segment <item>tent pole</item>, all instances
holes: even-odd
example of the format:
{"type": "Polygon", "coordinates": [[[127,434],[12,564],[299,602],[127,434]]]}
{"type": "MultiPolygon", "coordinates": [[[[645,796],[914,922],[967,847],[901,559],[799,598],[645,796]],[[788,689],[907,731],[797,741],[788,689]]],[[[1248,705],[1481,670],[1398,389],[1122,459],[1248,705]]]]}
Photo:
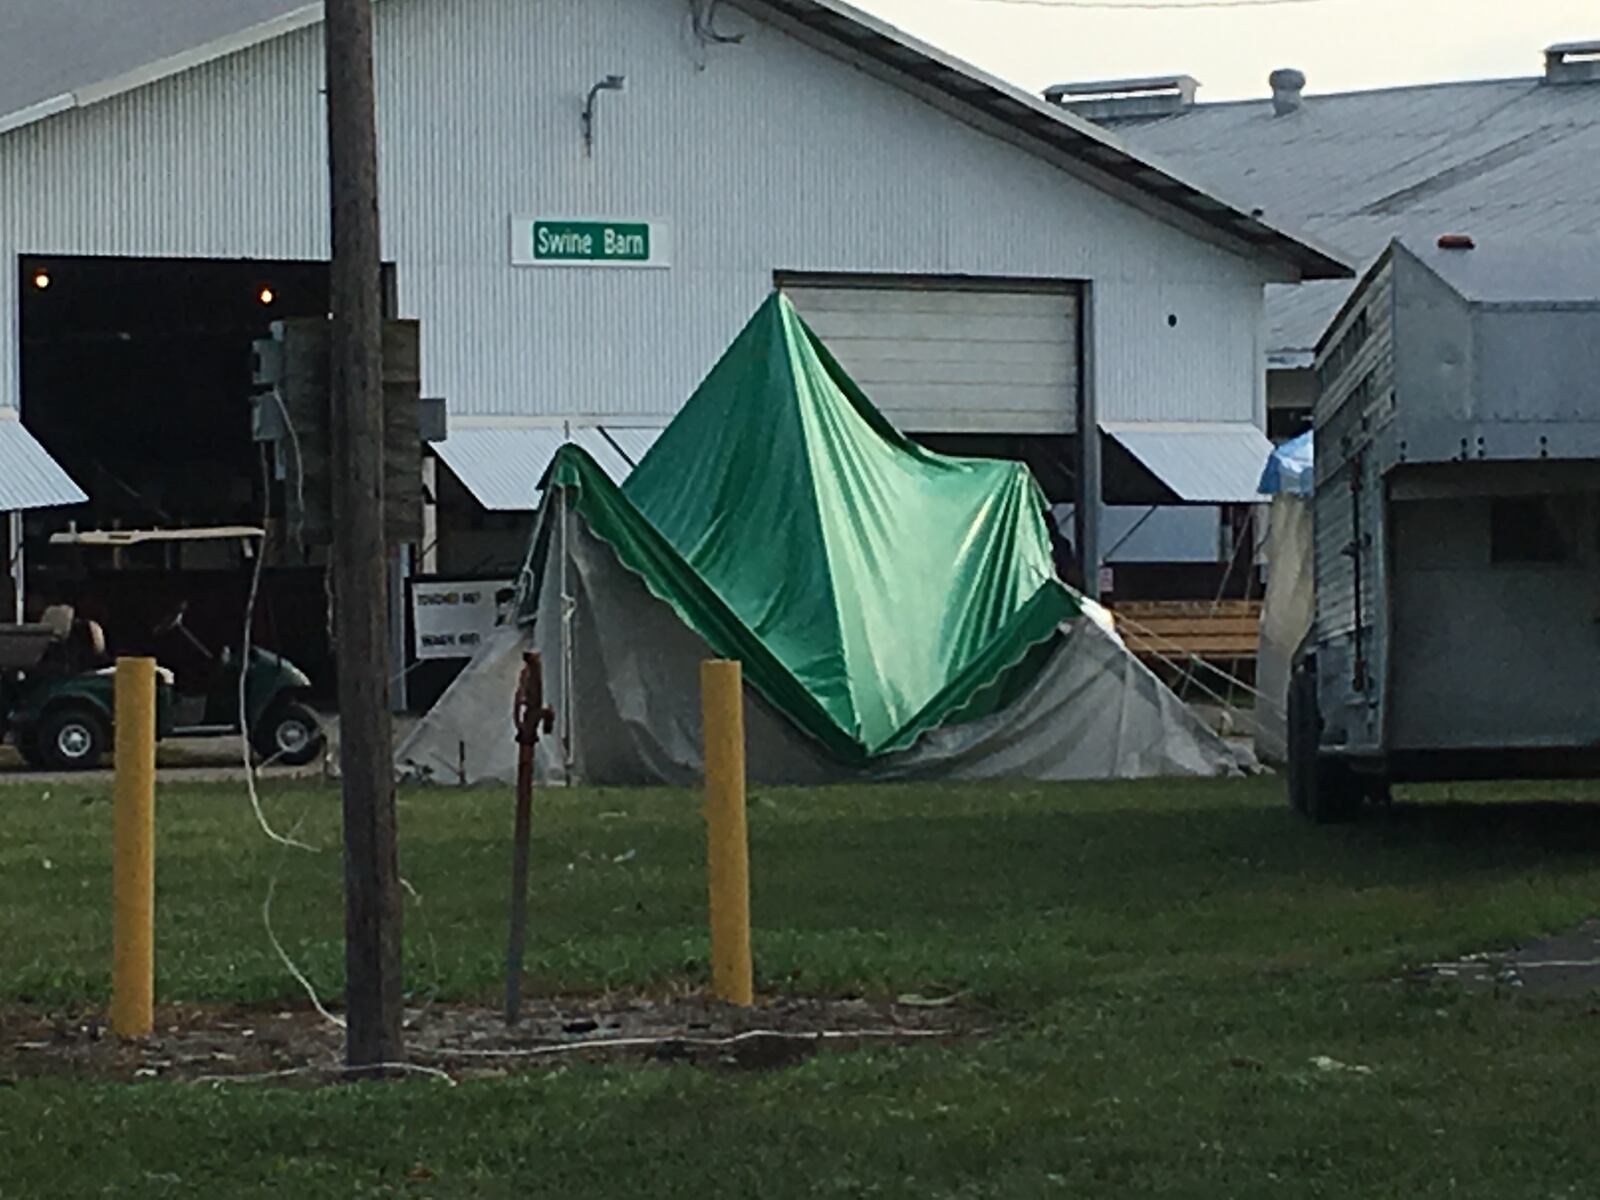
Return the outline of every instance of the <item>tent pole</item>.
{"type": "Polygon", "coordinates": [[[562,694],[560,704],[563,733],[562,737],[564,777],[567,784],[572,786],[575,757],[574,740],[575,701],[573,697],[574,668],[572,638],[572,624],[575,614],[575,603],[570,590],[570,528],[571,520],[570,497],[566,489],[562,489],[560,496],[561,542],[561,661],[562,694]]]}
{"type": "Polygon", "coordinates": [[[8,513],[8,549],[10,553],[10,572],[13,589],[14,621],[21,625],[25,619],[25,564],[23,544],[23,513],[19,510],[8,513]]]}
{"type": "Polygon", "coordinates": [[[1084,284],[1081,293],[1079,329],[1079,377],[1076,396],[1077,466],[1076,529],[1083,593],[1091,599],[1100,601],[1101,527],[1103,491],[1101,443],[1095,380],[1094,333],[1094,290],[1092,284],[1084,284]]]}

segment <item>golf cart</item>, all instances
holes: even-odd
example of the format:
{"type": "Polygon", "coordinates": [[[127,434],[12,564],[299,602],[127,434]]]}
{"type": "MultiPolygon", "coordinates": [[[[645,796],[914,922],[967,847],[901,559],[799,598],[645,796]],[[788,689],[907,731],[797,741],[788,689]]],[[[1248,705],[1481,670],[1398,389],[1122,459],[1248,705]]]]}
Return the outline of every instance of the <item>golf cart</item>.
{"type": "MultiPolygon", "coordinates": [[[[115,666],[107,655],[103,633],[96,622],[79,619],[69,606],[47,609],[39,625],[0,626],[0,737],[8,733],[29,765],[61,770],[95,767],[111,745],[115,666]]],[[[303,671],[277,653],[252,645],[242,668],[242,706],[252,748],[265,761],[297,766],[313,761],[321,751],[325,740],[316,712],[305,702],[312,684],[303,671]]],[[[178,605],[151,630],[156,637],[180,635],[201,654],[207,668],[179,678],[166,668],[157,668],[157,738],[238,736],[241,732],[241,662],[232,649],[214,653],[184,625],[187,602],[178,605]]],[[[197,536],[260,537],[260,530],[229,530],[158,533],[56,534],[52,539],[84,545],[126,545],[149,540],[187,540],[197,536]]]]}

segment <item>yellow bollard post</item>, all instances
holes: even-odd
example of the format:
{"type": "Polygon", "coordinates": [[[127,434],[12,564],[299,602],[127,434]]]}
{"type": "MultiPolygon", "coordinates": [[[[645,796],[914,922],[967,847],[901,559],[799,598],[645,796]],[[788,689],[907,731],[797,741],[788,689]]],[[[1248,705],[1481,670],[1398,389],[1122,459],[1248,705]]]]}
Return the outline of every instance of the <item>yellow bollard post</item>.
{"type": "Polygon", "coordinates": [[[114,683],[114,803],[113,892],[114,911],[112,1029],[120,1037],[147,1037],[153,1026],[154,800],[156,725],[155,660],[147,658],[118,658],[114,683]]]}
{"type": "Polygon", "coordinates": [[[754,1002],[749,909],[749,880],[742,687],[740,663],[733,661],[708,660],[702,664],[701,677],[708,853],[712,979],[714,996],[729,1003],[747,1006],[754,1002]]]}

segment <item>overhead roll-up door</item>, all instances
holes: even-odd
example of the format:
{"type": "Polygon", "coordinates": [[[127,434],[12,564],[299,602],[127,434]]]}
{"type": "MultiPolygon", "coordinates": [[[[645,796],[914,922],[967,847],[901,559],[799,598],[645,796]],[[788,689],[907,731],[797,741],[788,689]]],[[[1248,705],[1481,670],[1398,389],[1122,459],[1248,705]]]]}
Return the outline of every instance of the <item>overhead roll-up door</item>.
{"type": "Polygon", "coordinates": [[[1070,284],[1051,290],[1016,287],[947,286],[934,283],[870,284],[791,277],[779,284],[800,314],[876,406],[901,430],[908,433],[971,433],[1058,434],[1074,432],[1079,369],[1079,304],[1070,284]]]}

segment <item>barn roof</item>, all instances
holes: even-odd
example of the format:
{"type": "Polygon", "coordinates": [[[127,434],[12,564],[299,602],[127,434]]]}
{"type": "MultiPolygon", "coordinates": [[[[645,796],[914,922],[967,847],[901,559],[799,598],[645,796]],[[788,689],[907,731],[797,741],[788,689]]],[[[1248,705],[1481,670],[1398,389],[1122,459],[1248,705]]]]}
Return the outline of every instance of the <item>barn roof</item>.
{"type": "MultiPolygon", "coordinates": [[[[1129,142],[1263,211],[1265,218],[1306,230],[1353,261],[1370,265],[1396,236],[1431,244],[1443,233],[1465,233],[1480,239],[1557,239],[1600,234],[1600,189],[1595,186],[1595,164],[1600,161],[1600,83],[1553,84],[1537,77],[1405,87],[1337,94],[1305,94],[1298,110],[1277,115],[1272,100],[1195,104],[1158,119],[1099,118],[1129,142]]],[[[1269,351],[1289,366],[1310,351],[1351,290],[1349,282],[1333,281],[1268,291],[1269,351]]]]}

